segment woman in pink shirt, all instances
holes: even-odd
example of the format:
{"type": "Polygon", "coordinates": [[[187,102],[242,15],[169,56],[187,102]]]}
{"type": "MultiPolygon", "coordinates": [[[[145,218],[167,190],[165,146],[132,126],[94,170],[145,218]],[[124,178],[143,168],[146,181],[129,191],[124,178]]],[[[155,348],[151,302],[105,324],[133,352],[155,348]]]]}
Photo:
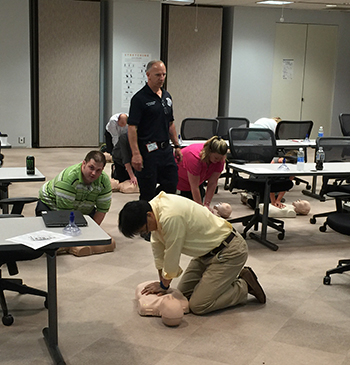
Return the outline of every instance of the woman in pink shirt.
{"type": "Polygon", "coordinates": [[[182,149],[183,158],[181,162],[178,163],[178,179],[179,177],[177,188],[181,193],[181,195],[189,198],[202,205],[209,207],[210,204],[216,189],[218,180],[224,167],[226,155],[228,147],[226,142],[217,136],[215,136],[204,143],[194,144],[191,145],[182,149]],[[204,181],[208,181],[206,192],[203,186],[204,181]]]}

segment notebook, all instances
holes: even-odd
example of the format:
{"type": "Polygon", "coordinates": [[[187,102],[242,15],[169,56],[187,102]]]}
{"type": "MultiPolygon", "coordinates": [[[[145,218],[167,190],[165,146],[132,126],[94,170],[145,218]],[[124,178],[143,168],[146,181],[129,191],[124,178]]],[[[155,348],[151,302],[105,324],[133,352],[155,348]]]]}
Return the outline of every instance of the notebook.
{"type": "MultiPolygon", "coordinates": [[[[64,227],[69,223],[69,219],[71,211],[69,210],[62,210],[60,211],[43,211],[42,213],[42,217],[47,228],[48,227],[64,227]]],[[[86,226],[87,226],[87,222],[83,215],[80,211],[74,211],[76,225],[81,227],[86,226]]]]}

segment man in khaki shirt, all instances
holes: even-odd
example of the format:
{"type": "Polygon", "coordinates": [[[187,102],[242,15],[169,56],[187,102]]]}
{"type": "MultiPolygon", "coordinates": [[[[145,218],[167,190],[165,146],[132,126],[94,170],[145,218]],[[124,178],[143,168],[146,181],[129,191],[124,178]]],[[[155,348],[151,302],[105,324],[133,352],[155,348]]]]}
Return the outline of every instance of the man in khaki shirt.
{"type": "Polygon", "coordinates": [[[151,232],[151,243],[156,266],[159,276],[159,281],[151,283],[143,289],[142,294],[164,294],[169,287],[172,279],[180,276],[183,271],[179,265],[181,253],[194,257],[181,278],[178,288],[188,299],[191,311],[196,314],[204,314],[214,311],[246,302],[248,293],[252,294],[262,303],[266,303],[266,296],[252,269],[244,266],[248,255],[248,249],[245,241],[226,220],[213,214],[206,208],[186,198],[162,192],[149,202],[140,200],[127,203],[119,213],[119,229],[127,237],[131,238],[138,234],[151,232]]]}

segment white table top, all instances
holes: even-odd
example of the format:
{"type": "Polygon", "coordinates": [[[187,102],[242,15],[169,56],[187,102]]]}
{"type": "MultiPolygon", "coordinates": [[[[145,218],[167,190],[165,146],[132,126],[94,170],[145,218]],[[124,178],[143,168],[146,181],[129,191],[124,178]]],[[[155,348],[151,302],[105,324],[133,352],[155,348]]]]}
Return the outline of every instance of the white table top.
{"type": "MultiPolygon", "coordinates": [[[[63,228],[50,228],[46,227],[42,218],[43,217],[25,217],[21,218],[0,218],[0,250],[10,250],[14,248],[14,246],[19,247],[23,245],[13,244],[6,240],[7,238],[11,238],[25,234],[43,230],[59,233],[63,233],[63,228]]],[[[84,216],[88,223],[87,227],[80,227],[81,231],[81,235],[73,237],[71,236],[67,239],[55,242],[43,248],[53,248],[74,246],[87,245],[100,245],[109,244],[111,241],[111,237],[89,216],[84,216]]]]}
{"type": "Polygon", "coordinates": [[[33,175],[28,175],[26,172],[26,167],[1,167],[0,170],[0,182],[14,182],[35,181],[43,181],[45,180],[45,176],[36,168],[35,169],[35,174],[33,175]]]}
{"type": "Polygon", "coordinates": [[[324,163],[324,167],[323,170],[315,170],[315,163],[305,163],[304,170],[302,171],[297,170],[297,165],[288,163],[286,164],[290,170],[286,171],[279,168],[283,164],[260,163],[252,163],[242,164],[230,163],[229,166],[234,169],[243,172],[257,176],[269,177],[278,176],[312,176],[335,175],[350,175],[350,162],[336,162],[332,163],[324,163]]]}
{"type": "MultiPolygon", "coordinates": [[[[316,146],[316,140],[314,139],[307,141],[299,139],[279,139],[281,140],[276,140],[276,146],[280,148],[293,148],[297,149],[300,147],[310,147],[315,148],[316,146]]],[[[181,147],[186,147],[193,144],[204,143],[207,141],[203,140],[183,140],[181,144],[181,147]]],[[[226,142],[229,146],[229,141],[226,140],[226,142]]]]}

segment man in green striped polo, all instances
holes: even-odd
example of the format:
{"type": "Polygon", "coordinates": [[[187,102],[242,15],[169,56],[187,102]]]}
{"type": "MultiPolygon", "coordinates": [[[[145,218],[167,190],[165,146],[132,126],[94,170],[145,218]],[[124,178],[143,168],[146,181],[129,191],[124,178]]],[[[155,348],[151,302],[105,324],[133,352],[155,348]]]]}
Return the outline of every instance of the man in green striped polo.
{"type": "MultiPolygon", "coordinates": [[[[41,215],[41,211],[54,210],[77,210],[92,217],[97,224],[101,224],[111,205],[112,191],[109,177],[103,170],[106,164],[106,160],[104,154],[99,151],[90,151],[82,162],[66,168],[52,180],[46,182],[39,190],[39,199],[36,209],[36,215],[41,215]]],[[[86,246],[82,252],[89,255],[94,246],[86,246]]],[[[79,247],[79,253],[83,249],[79,247]]]]}

